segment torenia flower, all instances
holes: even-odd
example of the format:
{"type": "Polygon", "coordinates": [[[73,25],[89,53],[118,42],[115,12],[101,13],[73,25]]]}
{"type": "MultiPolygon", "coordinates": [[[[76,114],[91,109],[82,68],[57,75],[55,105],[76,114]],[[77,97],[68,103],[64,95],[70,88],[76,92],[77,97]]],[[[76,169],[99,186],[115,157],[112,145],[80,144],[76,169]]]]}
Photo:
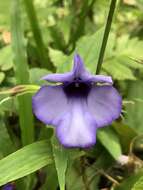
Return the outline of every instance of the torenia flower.
{"type": "Polygon", "coordinates": [[[56,126],[56,134],[60,142],[66,147],[81,147],[86,148],[91,146],[96,143],[96,132],[98,128],[111,124],[113,120],[117,119],[120,116],[122,104],[122,100],[117,90],[111,85],[113,84],[111,76],[93,75],[88,72],[85,68],[82,60],[79,55],[74,55],[74,65],[72,71],[64,74],[50,74],[41,78],[50,82],[60,82],[60,85],[50,86],[51,85],[42,86],[38,92],[34,95],[32,100],[34,113],[39,120],[46,124],[56,126]]]}

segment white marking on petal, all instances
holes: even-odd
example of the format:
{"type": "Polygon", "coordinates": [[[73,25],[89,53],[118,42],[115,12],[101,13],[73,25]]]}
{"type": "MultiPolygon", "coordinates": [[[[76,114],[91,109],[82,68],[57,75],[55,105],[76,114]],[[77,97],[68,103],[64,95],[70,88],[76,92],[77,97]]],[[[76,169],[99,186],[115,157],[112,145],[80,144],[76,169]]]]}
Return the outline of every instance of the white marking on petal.
{"type": "Polygon", "coordinates": [[[86,108],[86,103],[85,99],[84,101],[80,99],[75,99],[70,102],[71,108],[70,113],[67,113],[65,116],[64,120],[62,120],[61,124],[57,129],[57,134],[62,144],[66,146],[75,147],[87,147],[92,145],[95,144],[96,138],[96,126],[87,110],[85,110],[86,108]]]}

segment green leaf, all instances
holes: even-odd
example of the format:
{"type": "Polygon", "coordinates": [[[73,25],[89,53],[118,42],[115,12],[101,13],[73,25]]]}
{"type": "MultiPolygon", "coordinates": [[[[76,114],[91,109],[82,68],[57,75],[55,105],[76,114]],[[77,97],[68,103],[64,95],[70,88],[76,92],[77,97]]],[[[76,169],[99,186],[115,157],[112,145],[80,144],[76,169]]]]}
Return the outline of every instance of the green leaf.
{"type": "Polygon", "coordinates": [[[6,0],[4,1],[0,1],[0,25],[2,29],[3,27],[7,29],[9,29],[10,15],[9,11],[10,7],[10,0],[6,0]]]}
{"type": "Polygon", "coordinates": [[[92,35],[85,36],[80,39],[77,43],[76,50],[81,56],[83,58],[84,62],[92,73],[95,73],[97,65],[97,63],[100,51],[103,35],[104,30],[103,29],[105,28],[102,28],[96,32],[92,35]]]}
{"type": "Polygon", "coordinates": [[[1,72],[0,73],[0,83],[2,83],[5,77],[5,73],[1,72]]]}
{"type": "Polygon", "coordinates": [[[70,71],[72,67],[72,63],[73,55],[69,56],[63,54],[63,52],[61,52],[61,51],[50,48],[49,49],[49,54],[50,58],[55,66],[56,66],[57,70],[56,69],[57,73],[62,73],[70,71]]]}
{"type": "Polygon", "coordinates": [[[143,188],[143,177],[140,177],[139,179],[134,185],[131,190],[142,190],[143,188]]]}
{"type": "Polygon", "coordinates": [[[77,190],[81,189],[81,190],[85,189],[83,180],[82,179],[82,175],[80,171],[81,170],[79,162],[77,162],[77,159],[75,163],[76,164],[70,164],[70,165],[67,170],[66,182],[66,186],[68,190],[77,190]]]}
{"type": "Polygon", "coordinates": [[[61,67],[64,63],[68,62],[68,56],[64,55],[65,54],[61,51],[55,49],[49,48],[49,55],[51,59],[51,60],[57,68],[61,67]]]}
{"type": "Polygon", "coordinates": [[[15,150],[14,146],[11,140],[6,127],[3,121],[1,119],[0,122],[0,151],[3,156],[5,156],[11,153],[15,150]]]}
{"type": "Polygon", "coordinates": [[[44,68],[40,69],[42,68],[31,68],[29,72],[30,72],[30,83],[35,84],[42,85],[44,82],[41,80],[40,79],[45,75],[49,74],[49,71],[46,69],[42,69],[44,68]]]}
{"type": "MultiPolygon", "coordinates": [[[[137,173],[133,174],[129,177],[124,180],[123,181],[120,185],[115,188],[115,190],[134,190],[132,189],[134,185],[143,175],[143,170],[141,170],[137,173]]],[[[139,189],[137,190],[143,190],[141,189],[143,188],[139,189]]]]}
{"type": "Polygon", "coordinates": [[[110,38],[107,45],[108,45],[105,58],[104,60],[103,69],[108,73],[113,76],[114,79],[121,80],[134,80],[136,79],[132,71],[132,69],[143,69],[143,66],[140,62],[139,64],[139,59],[142,59],[142,54],[140,50],[141,46],[143,46],[143,42],[138,40],[135,38],[129,39],[129,36],[125,36],[117,38],[114,33],[110,33],[110,38]],[[136,41],[137,45],[136,47],[135,43],[136,41]]]}
{"type": "Polygon", "coordinates": [[[46,141],[41,141],[28,145],[17,151],[0,160],[0,186],[25,176],[47,165],[52,163],[53,161],[52,153],[51,148],[49,141],[48,141],[44,140],[46,141]]]}
{"type": "Polygon", "coordinates": [[[12,58],[12,50],[10,45],[8,45],[4,47],[0,50],[0,67],[2,71],[6,71],[12,68],[13,67],[12,58]]]}
{"type": "Polygon", "coordinates": [[[122,146],[124,152],[128,153],[129,151],[130,144],[133,138],[137,136],[137,135],[136,131],[132,128],[122,123],[114,122],[113,125],[112,125],[115,130],[118,134],[119,135],[122,146]]]}
{"type": "MultiPolygon", "coordinates": [[[[76,48],[76,52],[81,56],[84,61],[85,64],[89,70],[93,73],[95,73],[100,49],[102,41],[103,32],[103,28],[102,28],[96,32],[92,35],[88,35],[81,38],[77,43],[76,48]]],[[[57,72],[65,72],[70,70],[72,66],[72,64],[74,53],[69,56],[64,55],[63,53],[57,50],[50,49],[50,57],[53,62],[57,67],[57,72]]]]}
{"type": "Polygon", "coordinates": [[[126,106],[127,112],[125,116],[126,116],[126,123],[136,131],[138,132],[136,133],[140,133],[143,132],[143,124],[142,120],[143,114],[143,102],[135,100],[138,99],[143,99],[142,96],[143,98],[143,81],[139,80],[134,82],[129,82],[128,86],[127,99],[130,100],[131,100],[135,103],[133,104],[127,104],[126,106]]]}
{"type": "Polygon", "coordinates": [[[9,97],[6,96],[8,95],[0,95],[0,113],[2,113],[6,111],[12,111],[10,110],[16,111],[16,109],[15,100],[13,98],[9,97]],[[4,103],[1,103],[2,102],[4,103]]]}
{"type": "MultiPolygon", "coordinates": [[[[102,66],[104,72],[105,70],[108,74],[112,75],[114,79],[121,80],[136,80],[136,78],[133,73],[131,69],[143,69],[143,64],[139,63],[139,59],[142,59],[142,54],[139,48],[141,48],[143,44],[143,42],[138,40],[133,39],[129,39],[129,37],[127,37],[121,38],[121,42],[120,43],[120,38],[118,39],[115,35],[114,33],[111,33],[109,37],[105,54],[104,63],[102,66]],[[135,46],[135,42],[137,42],[138,46],[135,46]],[[134,53],[134,48],[135,50],[136,48],[135,52],[139,52],[138,53],[134,53]],[[117,41],[118,43],[115,42],[117,41]]],[[[100,50],[103,34],[103,28],[100,29],[93,34],[91,35],[86,35],[81,38],[77,41],[76,48],[76,52],[80,54],[83,59],[86,66],[90,71],[90,72],[95,73],[96,68],[100,50]]],[[[69,56],[64,55],[61,51],[50,49],[50,57],[52,61],[57,67],[57,72],[66,72],[70,70],[72,65],[72,62],[74,54],[72,54],[69,56]]]]}
{"type": "Polygon", "coordinates": [[[66,149],[60,144],[59,143],[55,136],[54,136],[52,140],[52,144],[53,154],[55,162],[55,166],[57,171],[58,178],[60,189],[61,190],[65,190],[65,178],[67,166],[68,158],[68,150],[66,149]]]}
{"type": "Polygon", "coordinates": [[[125,34],[127,35],[122,35],[119,39],[118,37],[117,46],[117,55],[119,52],[119,55],[127,55],[129,57],[139,59],[143,59],[142,49],[143,47],[143,41],[142,41],[135,37],[131,38],[130,39],[129,35],[125,34]]]}
{"type": "Polygon", "coordinates": [[[56,169],[54,164],[50,165],[49,164],[46,168],[47,174],[45,182],[41,188],[40,190],[47,190],[47,188],[48,186],[48,189],[53,190],[57,190],[58,185],[58,181],[56,169]]]}
{"type": "Polygon", "coordinates": [[[117,135],[112,129],[108,127],[107,129],[107,127],[103,129],[98,129],[97,134],[97,136],[99,140],[101,143],[113,157],[114,159],[118,159],[119,157],[122,153],[121,147],[119,139],[117,135]]]}
{"type": "Polygon", "coordinates": [[[120,61],[118,62],[130,68],[135,69],[143,69],[143,64],[138,61],[138,59],[127,57],[129,56],[120,55],[122,56],[117,56],[117,60],[120,61]]]}
{"type": "MultiPolygon", "coordinates": [[[[20,0],[12,0],[11,28],[12,34],[12,48],[14,59],[14,63],[15,73],[17,84],[28,84],[29,82],[29,74],[27,61],[26,54],[25,42],[22,24],[20,8],[20,0]]],[[[33,119],[31,101],[31,96],[29,95],[18,96],[18,104],[19,108],[18,110],[20,118],[20,126],[22,134],[22,141],[23,145],[29,144],[29,143],[33,142],[34,138],[34,132],[33,119]]]]}
{"type": "Polygon", "coordinates": [[[117,79],[118,80],[134,80],[136,79],[132,72],[130,68],[125,65],[122,64],[115,58],[107,61],[105,61],[105,63],[103,65],[103,69],[105,69],[105,71],[113,76],[113,78],[117,79]]]}

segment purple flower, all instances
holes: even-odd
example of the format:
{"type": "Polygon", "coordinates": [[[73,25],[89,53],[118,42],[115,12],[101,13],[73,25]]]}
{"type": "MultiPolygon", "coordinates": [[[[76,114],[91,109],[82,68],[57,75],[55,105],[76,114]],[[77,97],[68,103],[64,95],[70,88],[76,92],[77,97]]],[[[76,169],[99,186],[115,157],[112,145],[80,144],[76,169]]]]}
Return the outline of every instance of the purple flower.
{"type": "Polygon", "coordinates": [[[96,143],[96,130],[101,127],[111,124],[113,120],[117,119],[120,116],[122,104],[122,100],[121,97],[117,91],[112,85],[112,78],[108,76],[98,75],[93,75],[88,72],[85,68],[82,60],[79,55],[75,55],[74,60],[74,66],[72,71],[64,74],[50,74],[41,78],[50,82],[59,82],[63,84],[52,86],[48,85],[41,87],[39,91],[34,95],[32,100],[33,108],[34,113],[39,120],[46,124],[56,126],[56,134],[60,142],[66,147],[90,147],[96,143]]]}
{"type": "Polygon", "coordinates": [[[14,190],[14,188],[13,184],[9,184],[5,185],[2,189],[3,190],[14,190]]]}

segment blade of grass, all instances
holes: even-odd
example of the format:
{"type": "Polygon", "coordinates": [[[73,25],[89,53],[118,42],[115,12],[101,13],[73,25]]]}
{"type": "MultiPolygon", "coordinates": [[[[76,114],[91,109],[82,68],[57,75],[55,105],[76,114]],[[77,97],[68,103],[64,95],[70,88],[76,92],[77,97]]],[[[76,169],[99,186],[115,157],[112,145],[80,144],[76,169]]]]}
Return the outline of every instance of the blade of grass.
{"type": "Polygon", "coordinates": [[[41,63],[41,67],[43,67],[47,68],[52,71],[56,70],[54,68],[54,67],[50,61],[49,56],[48,58],[48,53],[45,48],[42,37],[40,29],[38,22],[37,15],[36,17],[36,12],[33,4],[33,0],[24,0],[24,2],[26,10],[28,17],[30,23],[34,38],[37,48],[37,51],[40,63],[41,63]]]}
{"type": "Polygon", "coordinates": [[[39,141],[26,146],[11,154],[0,160],[0,186],[5,184],[28,175],[32,173],[49,164],[53,163],[53,158],[52,153],[51,144],[49,141],[45,140],[41,141],[39,141]]]}
{"type": "Polygon", "coordinates": [[[0,156],[2,153],[2,156],[5,156],[15,151],[15,148],[13,143],[9,135],[8,131],[2,118],[0,118],[0,156]]]}
{"type": "MultiPolygon", "coordinates": [[[[28,84],[29,82],[29,75],[27,62],[25,44],[24,37],[23,33],[21,17],[20,12],[20,0],[12,0],[11,17],[11,25],[12,43],[12,47],[14,60],[15,74],[17,84],[28,84]]],[[[20,124],[22,140],[22,144],[25,145],[33,142],[34,138],[34,134],[33,119],[31,103],[31,96],[29,95],[18,96],[19,113],[20,123],[20,124]]]]}
{"type": "Polygon", "coordinates": [[[65,190],[66,174],[67,167],[68,163],[68,150],[63,147],[62,147],[61,143],[60,145],[56,137],[54,136],[52,140],[52,145],[53,155],[55,163],[55,168],[56,166],[57,173],[59,184],[60,190],[65,190]]]}
{"type": "Polygon", "coordinates": [[[107,43],[109,35],[109,34],[111,27],[112,22],[114,13],[115,12],[116,2],[118,0],[111,0],[110,8],[109,11],[107,20],[104,33],[103,39],[100,52],[97,65],[96,74],[100,74],[99,73],[101,69],[101,66],[103,62],[104,55],[107,43]]]}

